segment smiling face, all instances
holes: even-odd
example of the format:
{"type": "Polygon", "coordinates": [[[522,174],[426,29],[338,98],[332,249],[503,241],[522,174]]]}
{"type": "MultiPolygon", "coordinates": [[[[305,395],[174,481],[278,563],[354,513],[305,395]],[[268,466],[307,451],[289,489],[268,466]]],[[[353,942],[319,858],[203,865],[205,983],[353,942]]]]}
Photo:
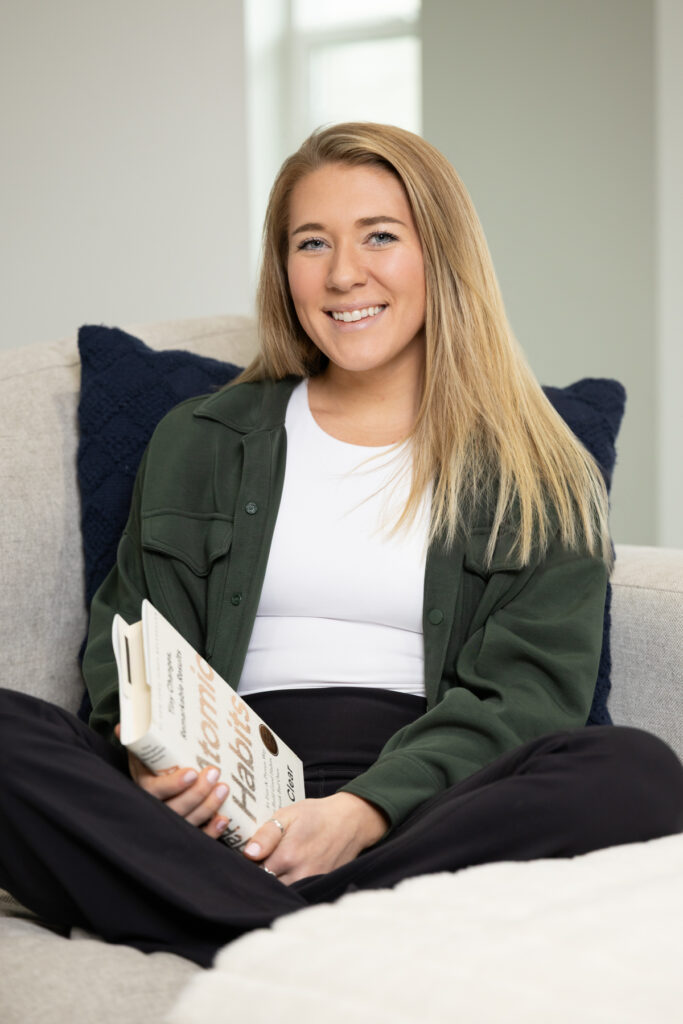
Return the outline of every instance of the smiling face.
{"type": "Polygon", "coordinates": [[[328,369],[357,373],[407,373],[417,382],[424,358],[425,280],[422,250],[406,195],[397,176],[378,166],[352,166],[334,163],[325,165],[302,178],[293,189],[290,203],[287,271],[290,291],[301,327],[312,341],[331,360],[328,369]]]}

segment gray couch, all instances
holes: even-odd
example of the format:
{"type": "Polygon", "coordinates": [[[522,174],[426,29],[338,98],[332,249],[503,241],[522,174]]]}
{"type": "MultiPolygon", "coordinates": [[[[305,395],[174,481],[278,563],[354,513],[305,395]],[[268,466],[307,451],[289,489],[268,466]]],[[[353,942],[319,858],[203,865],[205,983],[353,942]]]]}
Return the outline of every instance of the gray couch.
{"type": "MultiPolygon", "coordinates": [[[[79,363],[75,338],[0,354],[2,528],[0,538],[3,551],[0,617],[3,665],[2,683],[76,709],[82,692],[76,658],[86,625],[75,460],[77,438],[76,411],[79,383],[79,363]]],[[[57,1021],[161,1021],[198,968],[169,954],[144,955],[129,948],[108,946],[91,936],[76,934],[69,939],[58,937],[4,894],[0,924],[0,1017],[4,1022],[57,1021]]],[[[659,734],[683,757],[683,551],[618,545],[613,585],[613,687],[609,708],[616,723],[635,724],[659,734]]],[[[244,364],[254,347],[253,325],[246,319],[222,317],[129,328],[155,348],[182,348],[244,364]]],[[[308,1020],[303,1010],[296,1019],[308,1020]]]]}

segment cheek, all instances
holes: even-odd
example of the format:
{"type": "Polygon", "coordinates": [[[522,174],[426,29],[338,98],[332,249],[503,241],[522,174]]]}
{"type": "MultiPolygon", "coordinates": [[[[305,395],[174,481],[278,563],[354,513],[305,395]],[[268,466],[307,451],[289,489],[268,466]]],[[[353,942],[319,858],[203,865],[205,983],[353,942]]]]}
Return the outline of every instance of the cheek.
{"type": "Polygon", "coordinates": [[[300,314],[304,312],[305,304],[309,303],[315,299],[318,287],[314,267],[297,265],[296,263],[288,265],[288,281],[290,293],[295,306],[300,314]]]}
{"type": "Polygon", "coordinates": [[[421,252],[413,263],[412,273],[414,284],[416,302],[420,305],[422,319],[426,310],[426,284],[424,263],[421,252]]]}
{"type": "Polygon", "coordinates": [[[315,330],[312,312],[319,307],[319,303],[316,299],[317,290],[311,274],[306,267],[288,266],[287,276],[290,293],[297,318],[302,329],[311,339],[315,330]]]}
{"type": "Polygon", "coordinates": [[[402,264],[397,270],[397,275],[396,279],[398,287],[410,306],[414,308],[416,317],[424,317],[426,302],[426,286],[424,272],[424,265],[421,258],[416,258],[402,264]]]}
{"type": "Polygon", "coordinates": [[[416,294],[424,290],[424,265],[421,253],[409,254],[395,252],[388,255],[378,273],[384,278],[387,284],[393,287],[402,293],[407,294],[411,293],[416,294]]]}
{"type": "Polygon", "coordinates": [[[298,296],[300,291],[299,276],[295,268],[293,268],[291,262],[287,265],[287,278],[289,290],[293,300],[296,304],[298,300],[298,296]]]}

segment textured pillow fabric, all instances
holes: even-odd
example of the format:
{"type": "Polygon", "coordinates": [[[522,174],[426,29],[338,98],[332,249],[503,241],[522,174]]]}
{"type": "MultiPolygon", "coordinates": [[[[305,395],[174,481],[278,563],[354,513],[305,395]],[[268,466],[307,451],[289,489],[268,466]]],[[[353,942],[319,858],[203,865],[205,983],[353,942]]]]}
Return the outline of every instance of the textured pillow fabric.
{"type": "Polygon", "coordinates": [[[81,387],[78,414],[80,432],[77,463],[81,499],[82,529],[85,563],[85,592],[88,605],[114,563],[118,543],[127,519],[136,473],[146,446],[156,425],[170,409],[185,399],[215,390],[235,377],[242,369],[231,364],[183,351],[154,351],[138,339],[118,329],[99,326],[83,326],[79,332],[78,342],[81,361],[81,387]]]}
{"type": "Polygon", "coordinates": [[[596,460],[602,471],[609,491],[616,459],[615,443],[623,416],[626,398],[625,388],[618,382],[610,379],[585,378],[563,388],[547,386],[542,389],[556,410],[596,460]]]}
{"type": "MultiPolygon", "coordinates": [[[[609,491],[616,459],[615,443],[625,408],[626,394],[622,385],[615,380],[586,378],[564,388],[544,387],[544,392],[557,411],[596,460],[602,471],[609,491]]],[[[610,646],[611,604],[611,586],[608,582],[606,597],[603,630],[603,640],[594,696],[587,724],[602,725],[613,724],[606,705],[610,690],[611,657],[610,646]]]]}
{"type": "MultiPolygon", "coordinates": [[[[149,438],[160,419],[176,404],[187,398],[217,389],[239,373],[238,366],[183,351],[154,351],[138,339],[118,329],[99,326],[83,326],[78,334],[82,369],[79,426],[78,472],[81,497],[87,604],[115,562],[117,545],[127,518],[136,471],[149,438]]],[[[545,387],[546,396],[599,463],[609,487],[616,458],[615,442],[624,409],[625,391],[617,381],[587,378],[565,388],[545,387]]],[[[610,687],[609,610],[611,594],[608,588],[601,660],[593,705],[589,719],[590,724],[610,724],[606,703],[610,687]]],[[[84,718],[90,712],[87,696],[80,711],[84,718]]]]}

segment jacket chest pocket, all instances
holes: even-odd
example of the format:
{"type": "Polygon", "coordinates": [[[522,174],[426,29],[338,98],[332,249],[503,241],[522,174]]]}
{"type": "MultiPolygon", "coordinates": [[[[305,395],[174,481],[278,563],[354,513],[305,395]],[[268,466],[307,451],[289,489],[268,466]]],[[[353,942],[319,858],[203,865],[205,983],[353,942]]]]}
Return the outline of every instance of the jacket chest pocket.
{"type": "Polygon", "coordinates": [[[474,531],[467,544],[464,560],[465,599],[469,596],[469,600],[464,601],[469,613],[467,632],[469,634],[482,626],[490,614],[514,592],[523,575],[517,556],[512,553],[515,539],[510,533],[502,532],[497,539],[492,558],[488,561],[486,555],[490,535],[488,531],[482,532],[474,531]]]}
{"type": "Polygon", "coordinates": [[[490,562],[486,558],[490,535],[489,531],[475,530],[469,538],[466,545],[464,563],[466,569],[477,574],[483,579],[487,581],[495,574],[501,572],[516,572],[519,568],[519,562],[513,551],[516,537],[507,531],[502,531],[497,538],[490,562]]]}
{"type": "Polygon", "coordinates": [[[233,521],[224,516],[168,510],[146,514],[142,523],[142,546],[151,599],[189,641],[208,657],[211,653],[221,607],[233,536],[233,521]]]}

